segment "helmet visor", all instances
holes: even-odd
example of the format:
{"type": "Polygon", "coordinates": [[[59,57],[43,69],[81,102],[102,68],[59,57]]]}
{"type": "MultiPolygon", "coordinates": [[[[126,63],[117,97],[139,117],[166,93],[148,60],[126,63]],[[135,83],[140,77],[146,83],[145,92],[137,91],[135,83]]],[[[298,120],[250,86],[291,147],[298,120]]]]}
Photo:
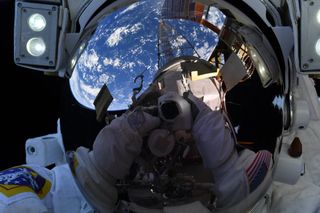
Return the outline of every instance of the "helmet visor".
{"type": "MultiPolygon", "coordinates": [[[[82,105],[89,108],[94,109],[93,103],[99,91],[103,84],[107,85],[113,97],[113,100],[107,111],[124,110],[132,103],[133,89],[141,86],[141,90],[137,97],[152,83],[155,73],[167,62],[174,57],[185,56],[196,56],[206,60],[210,57],[218,41],[218,35],[208,28],[193,20],[189,20],[178,18],[167,18],[173,14],[164,14],[164,1],[151,0],[146,1],[140,1],[120,10],[104,16],[98,20],[93,31],[91,28],[89,35],[84,38],[70,62],[73,72],[70,82],[72,92],[77,101],[82,105]],[[141,78],[136,81],[134,81],[137,76],[143,76],[143,82],[141,78]]],[[[217,9],[213,7],[207,17],[213,24],[221,28],[224,20],[224,15],[217,9]]],[[[191,9],[195,15],[195,9],[191,9]]]]}

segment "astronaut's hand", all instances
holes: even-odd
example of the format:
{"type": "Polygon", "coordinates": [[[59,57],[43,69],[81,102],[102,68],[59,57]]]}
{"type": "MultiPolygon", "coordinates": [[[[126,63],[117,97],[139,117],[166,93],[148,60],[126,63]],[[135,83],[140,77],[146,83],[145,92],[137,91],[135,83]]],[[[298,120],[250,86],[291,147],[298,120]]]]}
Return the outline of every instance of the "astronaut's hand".
{"type": "Polygon", "coordinates": [[[87,198],[93,206],[102,212],[106,212],[109,208],[111,213],[117,199],[117,190],[114,185],[117,179],[123,179],[129,173],[131,165],[140,153],[143,142],[143,136],[153,129],[158,127],[160,124],[160,119],[141,110],[137,109],[137,110],[125,114],[113,120],[110,124],[105,126],[98,134],[93,145],[92,151],[83,147],[79,147],[73,157],[77,160],[71,160],[77,162],[75,169],[76,177],[87,198]]]}
{"type": "Polygon", "coordinates": [[[203,160],[204,166],[211,169],[219,167],[223,162],[226,159],[230,156],[234,149],[234,143],[229,130],[225,126],[225,120],[223,114],[220,110],[210,110],[212,109],[200,99],[196,97],[190,93],[187,97],[189,102],[192,107],[196,109],[191,111],[197,112],[193,125],[192,130],[192,134],[195,141],[198,149],[203,160]]]}
{"type": "Polygon", "coordinates": [[[185,92],[183,95],[184,99],[188,101],[191,106],[191,110],[192,116],[194,121],[206,114],[212,111],[209,106],[208,106],[199,98],[193,95],[192,92],[185,92]]]}
{"type": "Polygon", "coordinates": [[[148,113],[144,111],[140,108],[138,108],[138,109],[132,112],[128,115],[127,120],[131,128],[139,133],[140,136],[143,137],[147,135],[150,131],[160,126],[161,121],[159,117],[153,116],[148,113]]]}
{"type": "Polygon", "coordinates": [[[152,130],[156,128],[160,125],[160,119],[145,112],[139,109],[125,114],[113,120],[110,125],[105,126],[99,133],[94,141],[93,148],[94,164],[99,169],[102,174],[107,173],[117,179],[123,179],[129,172],[130,167],[136,157],[140,154],[144,136],[146,135],[152,130]]]}

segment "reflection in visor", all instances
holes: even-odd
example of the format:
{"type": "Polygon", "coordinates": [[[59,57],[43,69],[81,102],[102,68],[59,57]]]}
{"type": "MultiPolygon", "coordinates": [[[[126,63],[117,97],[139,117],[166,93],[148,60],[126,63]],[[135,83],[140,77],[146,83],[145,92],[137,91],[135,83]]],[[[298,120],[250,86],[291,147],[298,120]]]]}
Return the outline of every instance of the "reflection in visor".
{"type": "MultiPolygon", "coordinates": [[[[231,17],[224,23],[224,17],[220,11],[210,7],[203,15],[204,7],[197,7],[197,3],[186,1],[167,0],[163,3],[146,1],[134,4],[122,10],[100,19],[96,28],[88,39],[83,38],[86,44],[83,50],[77,50],[80,56],[74,66],[74,71],[70,83],[73,94],[80,103],[89,108],[93,109],[93,103],[102,85],[106,83],[114,99],[108,111],[125,110],[130,105],[131,109],[141,106],[149,107],[158,106],[158,113],[163,121],[169,122],[177,118],[176,122],[170,128],[185,126],[189,130],[192,124],[191,118],[186,116],[189,120],[180,119],[178,114],[184,114],[182,109],[191,109],[186,100],[181,97],[188,84],[184,80],[194,81],[206,78],[215,78],[220,83],[215,85],[217,90],[226,92],[226,96],[219,94],[226,111],[230,116],[230,123],[236,127],[235,137],[239,145],[248,147],[252,150],[258,151],[264,149],[273,153],[282,130],[284,100],[282,96],[282,88],[277,79],[271,79],[270,85],[264,87],[255,70],[267,71],[261,67],[255,66],[254,62],[266,63],[264,54],[257,60],[258,55],[249,52],[249,39],[237,31],[243,25],[231,17]],[[179,91],[181,95],[165,96],[159,97],[162,92],[169,94],[172,91],[179,91]],[[159,99],[165,97],[169,99],[159,99]]],[[[135,169],[143,171],[141,177],[150,173],[161,181],[148,180],[138,181],[124,185],[131,201],[139,205],[158,208],[171,203],[186,202],[189,198],[204,201],[213,200],[208,193],[197,195],[197,191],[192,188],[194,183],[209,177],[206,173],[191,171],[192,183],[190,178],[180,179],[170,175],[172,165],[186,166],[176,156],[184,156],[184,148],[179,148],[189,145],[177,143],[178,147],[173,153],[169,145],[162,152],[153,151],[152,140],[149,147],[144,147],[141,152],[146,165],[138,165],[135,169]],[[148,199],[156,194],[162,196],[149,203],[148,199]],[[154,155],[165,159],[153,158],[154,155]],[[144,171],[144,167],[152,169],[144,171]]],[[[174,173],[179,172],[188,174],[186,167],[173,169],[174,173]]],[[[201,159],[199,155],[190,161],[194,163],[201,159]]],[[[197,88],[200,92],[202,89],[199,82],[197,88]]],[[[120,182],[117,187],[123,187],[120,182]]]]}
{"type": "MultiPolygon", "coordinates": [[[[133,94],[132,89],[140,86],[134,83],[134,79],[139,75],[143,74],[144,78],[144,84],[140,94],[147,88],[152,81],[157,70],[167,62],[170,58],[185,55],[192,55],[200,57],[204,59],[208,59],[218,41],[218,36],[211,30],[193,21],[178,19],[172,19],[164,18],[164,12],[163,2],[155,1],[141,1],[101,19],[95,31],[89,39],[86,47],[76,63],[70,83],[71,89],[78,102],[89,108],[94,109],[93,102],[103,84],[106,84],[111,92],[114,99],[108,110],[110,111],[127,109],[132,102],[131,99],[133,94]],[[170,55],[167,52],[170,48],[170,55]]],[[[220,27],[223,25],[224,17],[220,11],[215,8],[211,8],[208,15],[212,24],[220,27]]]]}

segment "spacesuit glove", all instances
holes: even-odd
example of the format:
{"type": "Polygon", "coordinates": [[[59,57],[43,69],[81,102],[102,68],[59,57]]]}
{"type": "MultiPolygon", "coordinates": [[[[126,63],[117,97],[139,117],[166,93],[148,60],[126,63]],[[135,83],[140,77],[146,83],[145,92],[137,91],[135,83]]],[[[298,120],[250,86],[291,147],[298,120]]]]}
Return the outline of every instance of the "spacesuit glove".
{"type": "Polygon", "coordinates": [[[110,210],[117,200],[117,191],[114,185],[117,179],[123,179],[129,172],[131,166],[136,157],[140,154],[143,140],[142,137],[150,131],[160,125],[160,119],[142,111],[143,110],[136,110],[136,111],[125,114],[113,120],[110,125],[105,126],[98,134],[94,142],[92,152],[82,147],[78,148],[75,154],[76,160],[78,162],[76,168],[74,169],[79,183],[90,203],[101,212],[108,212],[107,209],[110,210]]]}
{"type": "Polygon", "coordinates": [[[146,112],[141,108],[139,108],[129,114],[127,118],[129,124],[132,129],[138,132],[141,137],[143,137],[147,135],[150,131],[160,126],[160,118],[153,116],[146,112]]]}
{"type": "Polygon", "coordinates": [[[223,115],[220,110],[216,111],[212,111],[210,107],[205,104],[202,100],[196,97],[192,93],[188,93],[185,97],[192,106],[193,110],[192,110],[195,115],[194,123],[192,129],[192,134],[197,146],[203,160],[204,166],[208,168],[216,168],[220,166],[233,153],[234,149],[234,142],[229,130],[225,126],[225,120],[223,115]]]}
{"type": "Polygon", "coordinates": [[[191,110],[192,116],[194,121],[208,113],[212,111],[209,106],[208,106],[199,98],[193,95],[192,92],[188,91],[190,92],[185,92],[183,95],[184,99],[188,101],[191,106],[191,110]]]}
{"type": "Polygon", "coordinates": [[[211,171],[215,184],[213,190],[217,199],[216,203],[217,207],[228,207],[235,203],[239,202],[242,198],[246,196],[248,191],[245,177],[244,170],[238,163],[238,154],[235,148],[235,142],[230,130],[226,125],[226,120],[221,110],[211,110],[208,105],[203,102],[198,98],[189,93],[188,98],[195,108],[197,108],[199,112],[196,116],[192,129],[192,134],[199,152],[203,161],[204,167],[209,169],[211,171]]]}
{"type": "Polygon", "coordinates": [[[143,110],[136,110],[136,111],[125,114],[118,118],[112,121],[110,125],[108,125],[101,130],[97,136],[93,145],[93,156],[96,167],[100,170],[102,174],[107,173],[117,179],[123,179],[129,172],[131,165],[135,159],[140,153],[143,141],[143,136],[160,125],[160,119],[142,111],[143,110]]]}

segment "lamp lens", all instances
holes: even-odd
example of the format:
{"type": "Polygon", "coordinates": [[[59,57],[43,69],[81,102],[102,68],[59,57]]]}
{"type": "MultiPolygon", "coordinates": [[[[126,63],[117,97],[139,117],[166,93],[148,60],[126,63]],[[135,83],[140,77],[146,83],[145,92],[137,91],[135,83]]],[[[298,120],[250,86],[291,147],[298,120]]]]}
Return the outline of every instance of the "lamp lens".
{"type": "Polygon", "coordinates": [[[46,45],[42,38],[35,37],[37,38],[32,38],[27,42],[26,47],[29,54],[33,56],[38,57],[44,54],[44,53],[46,49],[46,45]]]}
{"type": "Polygon", "coordinates": [[[34,13],[36,14],[31,15],[28,20],[28,24],[30,28],[34,31],[39,32],[43,30],[46,26],[46,20],[44,16],[38,13],[34,13]]]}

